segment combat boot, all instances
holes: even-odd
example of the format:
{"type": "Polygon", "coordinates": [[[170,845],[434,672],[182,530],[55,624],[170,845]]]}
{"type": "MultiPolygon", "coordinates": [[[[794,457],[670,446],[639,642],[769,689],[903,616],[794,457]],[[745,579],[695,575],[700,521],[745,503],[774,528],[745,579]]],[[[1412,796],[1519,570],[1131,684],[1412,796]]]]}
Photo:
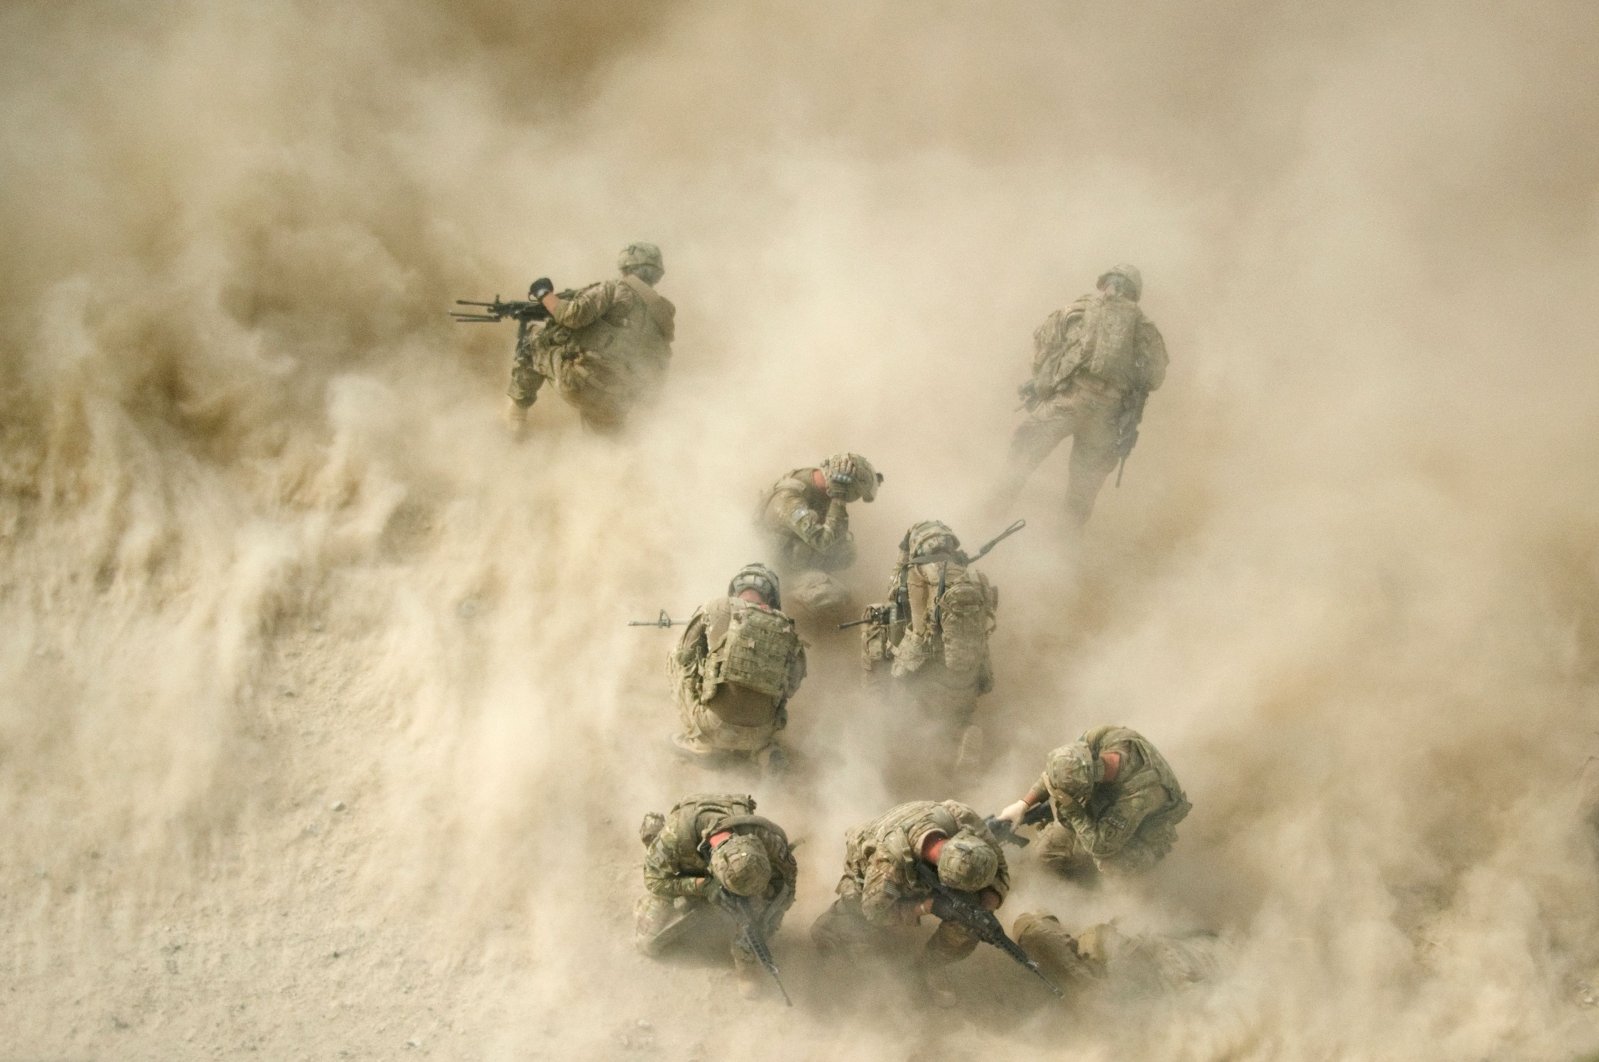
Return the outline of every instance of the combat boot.
{"type": "Polygon", "coordinates": [[[508,432],[513,441],[520,441],[525,437],[528,413],[528,407],[520,404],[514,399],[508,397],[503,416],[508,432]]]}
{"type": "Polygon", "coordinates": [[[950,1009],[956,1007],[960,999],[954,989],[948,963],[924,965],[922,976],[923,985],[930,1001],[939,1009],[950,1009]]]}

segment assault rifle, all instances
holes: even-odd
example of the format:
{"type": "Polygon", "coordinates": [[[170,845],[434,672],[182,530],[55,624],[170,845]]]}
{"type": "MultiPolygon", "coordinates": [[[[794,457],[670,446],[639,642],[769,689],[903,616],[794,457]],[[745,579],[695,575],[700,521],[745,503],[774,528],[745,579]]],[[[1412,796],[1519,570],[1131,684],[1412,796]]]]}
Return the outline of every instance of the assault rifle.
{"type": "Polygon", "coordinates": [[[1018,519],[998,535],[983,545],[975,555],[968,557],[962,552],[939,552],[910,558],[910,563],[917,564],[957,562],[966,565],[974,564],[1005,539],[1025,528],[1026,524],[1025,519],[1018,519]]]}
{"type": "Polygon", "coordinates": [[[672,620],[667,611],[662,609],[654,620],[636,620],[628,621],[628,626],[641,627],[669,628],[674,626],[688,624],[687,620],[672,620]]]}
{"type": "MultiPolygon", "coordinates": [[[[731,915],[737,924],[735,943],[752,953],[774,980],[787,1006],[793,1007],[792,1001],[781,981],[778,968],[773,958],[767,941],[762,917],[758,917],[749,898],[734,894],[724,889],[717,889],[716,903],[731,915]]],[[[789,889],[786,885],[768,904],[766,910],[782,904],[789,889]]]]}
{"type": "MultiPolygon", "coordinates": [[[[1031,842],[1028,838],[1017,833],[1009,821],[992,816],[987,816],[984,821],[985,825],[999,842],[1020,848],[1028,846],[1031,842]]],[[[1019,825],[1027,826],[1044,824],[1053,818],[1050,802],[1047,798],[1027,808],[1019,825]]]]}
{"type": "Polygon", "coordinates": [[[1126,460],[1138,441],[1139,434],[1138,429],[1149,392],[1140,389],[1128,393],[1118,419],[1118,436],[1116,444],[1116,451],[1118,462],[1115,486],[1119,487],[1126,460]]]}
{"type": "Polygon", "coordinates": [[[966,930],[980,941],[998,948],[1029,970],[1043,982],[1057,998],[1064,998],[1064,993],[1039,967],[1015,941],[1008,937],[996,916],[971,894],[959,892],[948,887],[939,880],[936,868],[919,859],[915,864],[920,881],[931,889],[933,902],[931,914],[945,921],[952,921],[966,930]]]}

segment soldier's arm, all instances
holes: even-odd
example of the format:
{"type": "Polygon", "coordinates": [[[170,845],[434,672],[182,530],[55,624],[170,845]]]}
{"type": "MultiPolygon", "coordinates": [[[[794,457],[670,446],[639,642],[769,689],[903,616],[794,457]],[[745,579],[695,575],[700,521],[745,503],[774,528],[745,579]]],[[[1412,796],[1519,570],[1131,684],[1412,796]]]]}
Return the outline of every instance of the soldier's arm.
{"type": "Polygon", "coordinates": [[[792,533],[807,545],[819,552],[828,552],[849,536],[847,511],[845,503],[841,499],[830,498],[825,518],[819,518],[818,514],[801,500],[787,511],[786,523],[792,533]]]}
{"type": "Polygon", "coordinates": [[[1151,392],[1159,388],[1164,380],[1168,365],[1168,357],[1162,336],[1152,321],[1145,317],[1141,320],[1140,339],[1144,380],[1144,389],[1151,392]]]}
{"type": "Polygon", "coordinates": [[[614,282],[601,282],[589,286],[579,291],[569,299],[563,299],[554,294],[546,295],[542,301],[555,323],[568,328],[578,328],[598,320],[614,304],[616,297],[616,286],[614,282]]]}
{"type": "Polygon", "coordinates": [[[893,864],[887,860],[874,860],[868,868],[861,896],[861,912],[871,922],[883,925],[898,925],[915,924],[923,912],[923,896],[911,894],[898,880],[893,864]]]}
{"type": "Polygon", "coordinates": [[[1154,785],[1128,794],[1107,809],[1096,819],[1090,817],[1082,807],[1074,803],[1062,808],[1061,820],[1076,833],[1085,851],[1097,860],[1115,855],[1122,850],[1144,820],[1166,802],[1164,787],[1154,785]]]}
{"type": "Polygon", "coordinates": [[[644,875],[646,887],[653,894],[666,897],[703,897],[711,881],[708,875],[684,873],[678,857],[675,833],[669,825],[651,845],[646,856],[644,875]]]}

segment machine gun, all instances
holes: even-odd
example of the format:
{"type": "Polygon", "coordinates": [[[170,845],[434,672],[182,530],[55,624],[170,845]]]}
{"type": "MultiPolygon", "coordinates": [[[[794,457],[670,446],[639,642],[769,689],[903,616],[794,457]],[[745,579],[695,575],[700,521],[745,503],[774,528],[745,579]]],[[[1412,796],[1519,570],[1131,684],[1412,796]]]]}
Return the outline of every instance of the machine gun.
{"type": "MultiPolygon", "coordinates": [[[[985,825],[999,842],[1021,848],[1030,845],[1030,840],[1016,832],[1009,820],[1000,819],[995,816],[987,816],[984,821],[985,825]]],[[[1028,826],[1042,824],[1052,820],[1053,814],[1048,798],[1026,808],[1019,825],[1028,826]]]]}
{"type": "Polygon", "coordinates": [[[662,609],[654,620],[636,620],[628,621],[628,626],[641,627],[669,628],[678,625],[688,624],[688,620],[672,620],[667,611],[662,609]]]}
{"type": "Polygon", "coordinates": [[[966,930],[980,941],[1000,949],[1039,978],[1057,998],[1064,998],[1064,993],[1039,967],[1015,941],[1008,937],[996,916],[984,907],[974,896],[951,889],[939,880],[936,868],[918,859],[916,867],[919,880],[931,890],[933,903],[931,913],[944,921],[952,921],[966,930]]]}
{"type": "MultiPolygon", "coordinates": [[[[781,981],[778,968],[771,954],[762,917],[758,917],[749,898],[730,893],[724,889],[717,889],[716,903],[724,909],[736,922],[735,943],[753,954],[773,979],[787,1006],[793,1007],[792,1001],[781,981]]],[[[776,907],[780,909],[789,887],[785,885],[766,907],[768,911],[776,907]]]]}
{"type": "Polygon", "coordinates": [[[497,294],[493,301],[455,300],[457,305],[476,308],[468,311],[451,311],[449,316],[462,323],[489,323],[511,318],[517,320],[524,327],[534,322],[548,320],[549,312],[539,300],[519,301],[503,301],[497,294]]]}

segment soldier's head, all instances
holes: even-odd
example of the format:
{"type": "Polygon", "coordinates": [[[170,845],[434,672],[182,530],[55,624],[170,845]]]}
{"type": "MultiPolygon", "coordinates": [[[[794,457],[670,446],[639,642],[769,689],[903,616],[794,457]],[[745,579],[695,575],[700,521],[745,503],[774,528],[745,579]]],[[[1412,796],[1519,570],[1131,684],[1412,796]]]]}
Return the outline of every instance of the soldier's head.
{"type": "Polygon", "coordinates": [[[1051,786],[1075,799],[1086,799],[1104,776],[1104,764],[1086,742],[1080,741],[1055,749],[1049,755],[1046,767],[1046,773],[1051,786]]]}
{"type": "Polygon", "coordinates": [[[831,455],[823,461],[820,467],[824,476],[831,480],[843,480],[847,485],[844,500],[850,502],[861,500],[869,503],[874,500],[877,489],[884,479],[862,455],[845,452],[831,455]]]}
{"type": "Polygon", "coordinates": [[[901,548],[910,562],[916,563],[918,557],[924,557],[939,553],[959,554],[960,540],[949,527],[940,521],[926,520],[913,525],[902,539],[901,548]]]}
{"type": "Polygon", "coordinates": [[[1099,276],[1097,286],[1100,291],[1122,295],[1136,302],[1141,298],[1142,288],[1141,272],[1133,265],[1122,263],[1114,266],[1099,276]]]}
{"type": "Polygon", "coordinates": [[[653,287],[664,275],[664,264],[660,248],[652,243],[636,242],[628,245],[619,255],[618,268],[623,275],[634,275],[653,287]]]}
{"type": "Polygon", "coordinates": [[[713,876],[727,891],[739,896],[749,897],[764,893],[771,880],[771,865],[763,845],[754,837],[746,835],[733,835],[715,847],[710,857],[710,869],[713,876]]]}
{"type": "Polygon", "coordinates": [[[759,563],[752,563],[746,565],[735,574],[728,587],[728,597],[739,597],[745,590],[752,590],[759,594],[768,607],[774,609],[781,609],[779,578],[771,568],[759,563]]]}
{"type": "Polygon", "coordinates": [[[938,853],[937,869],[940,882],[951,889],[964,892],[977,892],[992,884],[999,869],[999,856],[993,845],[969,830],[964,828],[944,842],[938,853]]]}

